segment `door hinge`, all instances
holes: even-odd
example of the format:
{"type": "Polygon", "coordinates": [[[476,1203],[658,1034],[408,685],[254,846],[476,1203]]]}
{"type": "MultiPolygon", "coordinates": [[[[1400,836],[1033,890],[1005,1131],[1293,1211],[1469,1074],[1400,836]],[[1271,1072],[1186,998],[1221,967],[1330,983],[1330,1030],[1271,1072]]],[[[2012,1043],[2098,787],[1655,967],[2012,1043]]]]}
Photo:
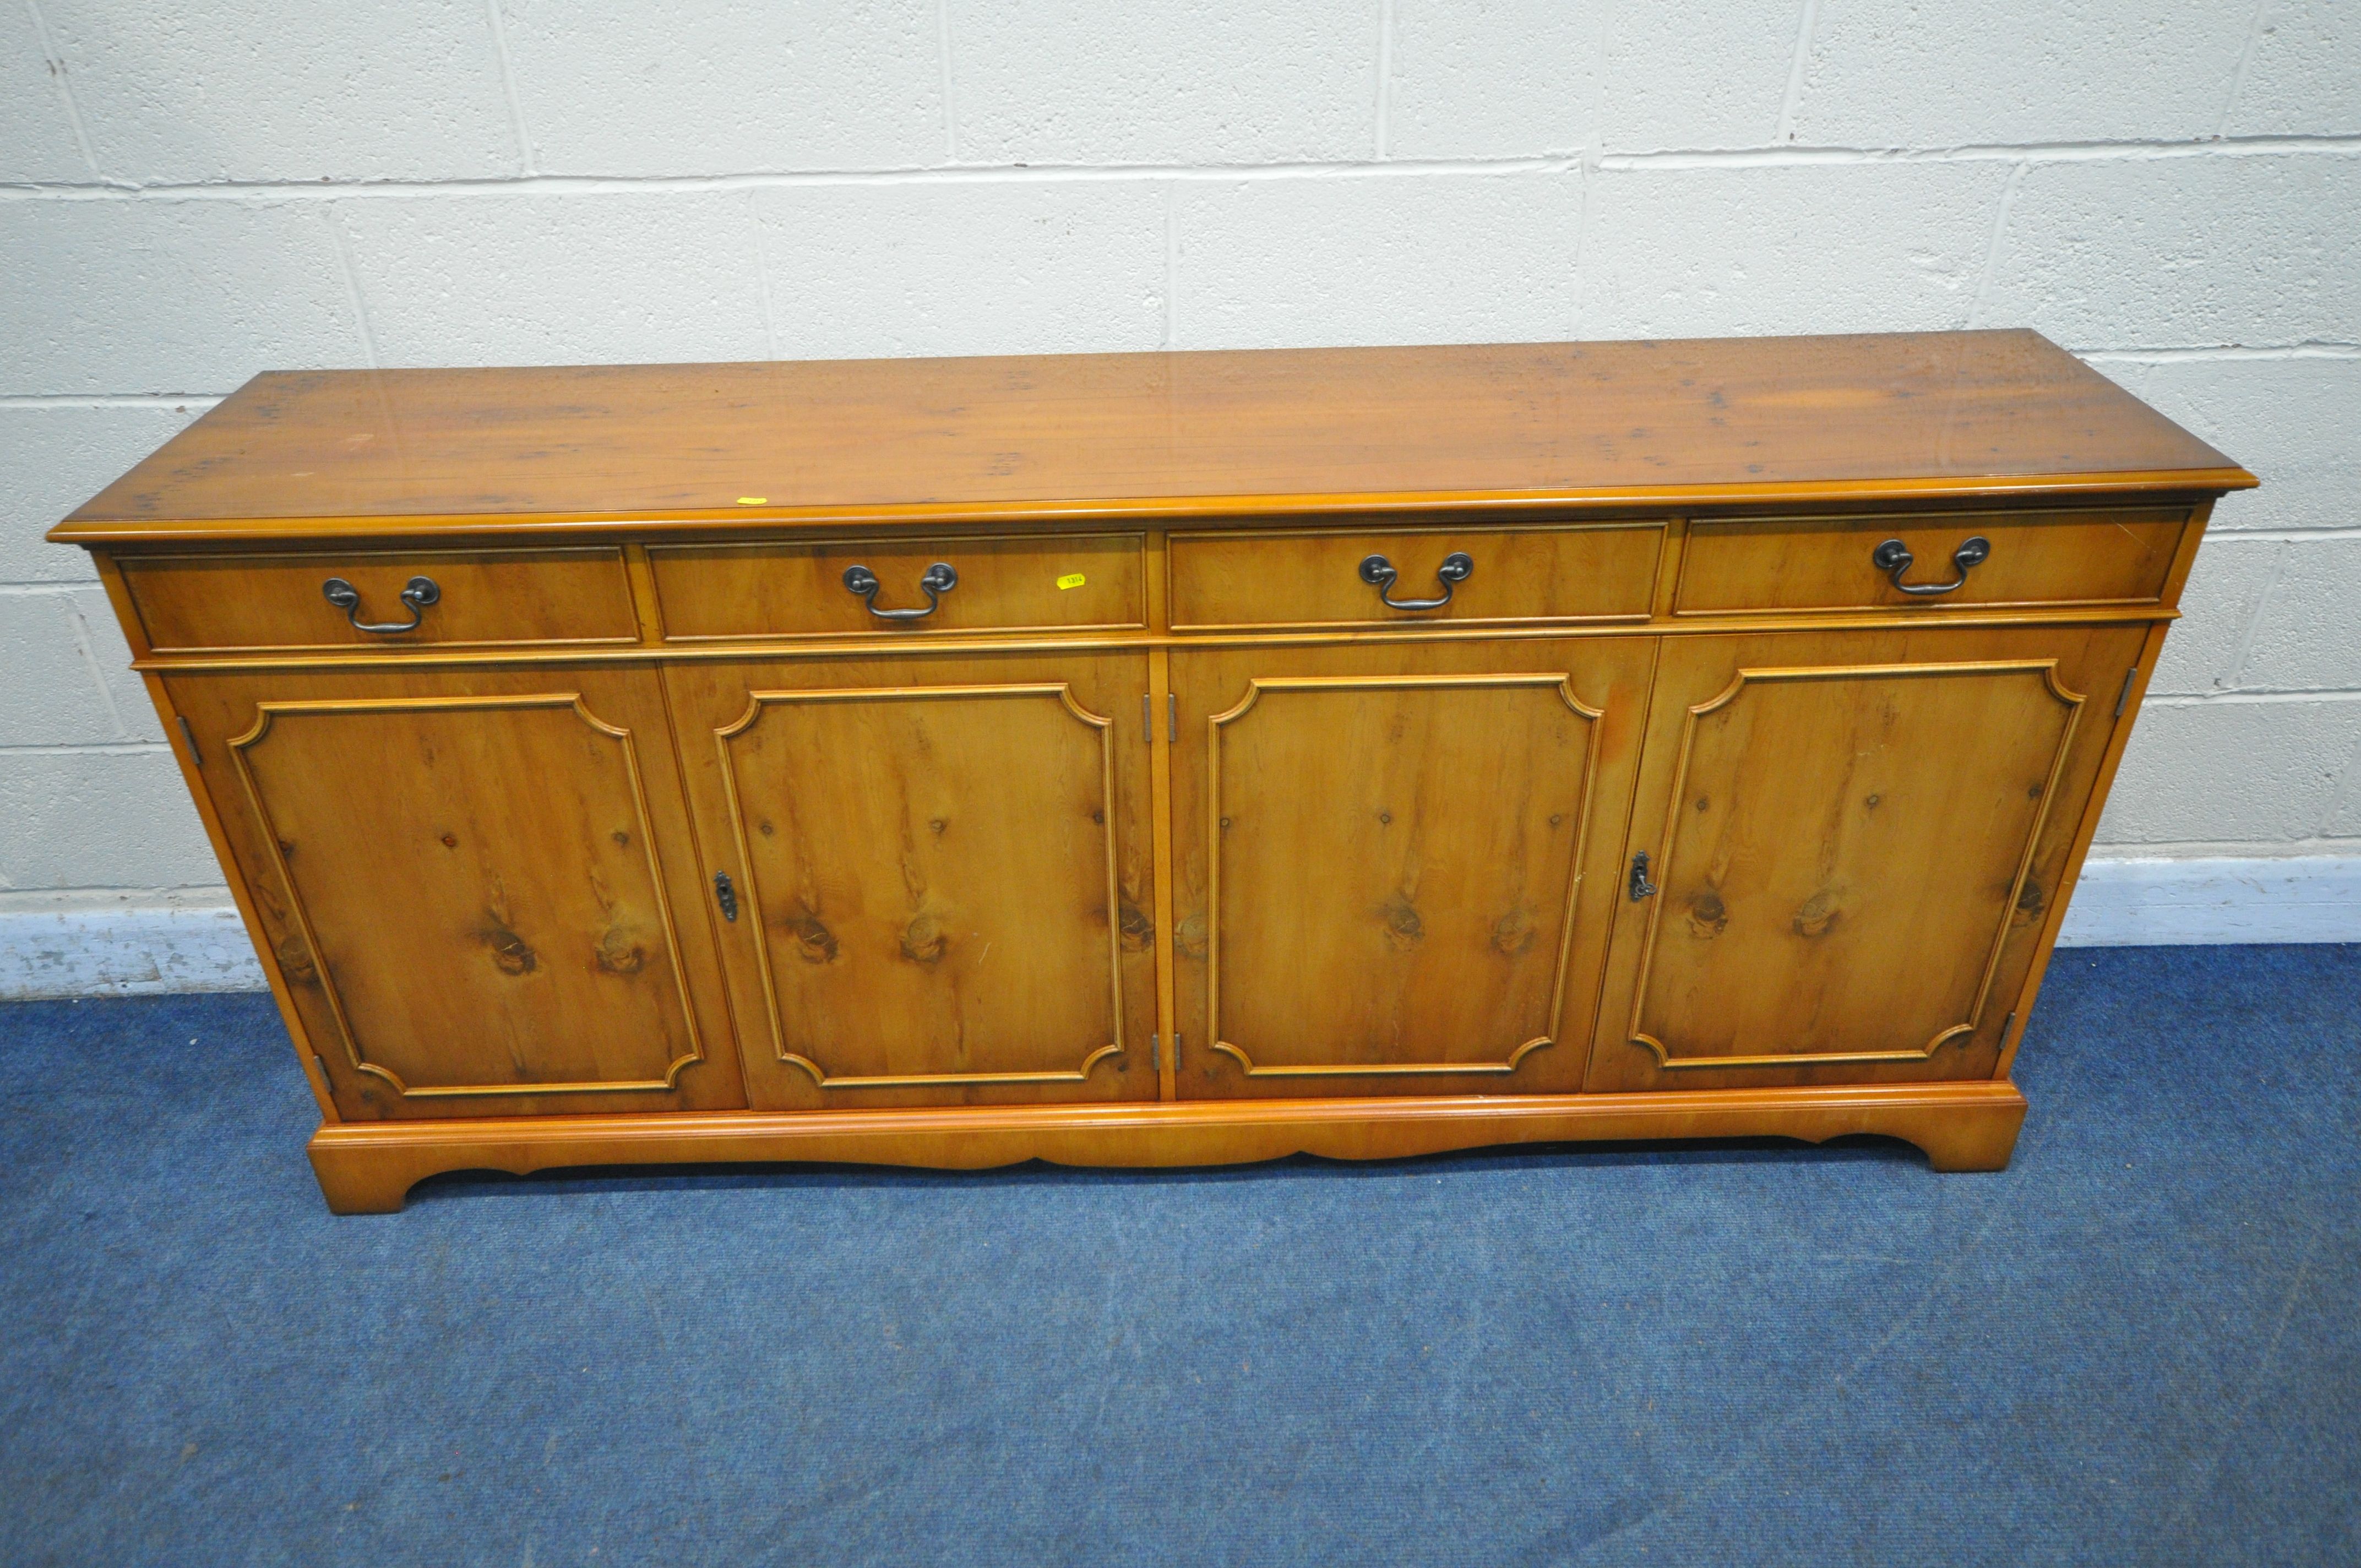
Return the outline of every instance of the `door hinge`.
{"type": "Polygon", "coordinates": [[[1150,1040],[1151,1071],[1161,1072],[1159,1043],[1159,1034],[1151,1033],[1150,1040]]]}
{"type": "Polygon", "coordinates": [[[192,728],[184,715],[175,715],[175,718],[188,750],[192,765],[201,769],[203,765],[203,759],[192,728]]]}
{"type": "Polygon", "coordinates": [[[1177,707],[1177,694],[1168,692],[1169,742],[1177,746],[1179,739],[1177,707]]]}
{"type": "Polygon", "coordinates": [[[1151,700],[1151,694],[1143,691],[1141,701],[1142,708],[1143,742],[1153,746],[1153,731],[1151,700]]]}
{"type": "Polygon", "coordinates": [[[1998,1044],[2001,1049],[2006,1049],[2015,1020],[2017,1014],[2015,1011],[2012,1011],[2004,1019],[1998,1038],[1998,1044]]]}
{"type": "Polygon", "coordinates": [[[328,1086],[333,1092],[334,1081],[330,1075],[324,1057],[314,1052],[313,1060],[323,1084],[328,1086]]]}
{"type": "Polygon", "coordinates": [[[718,903],[726,920],[734,923],[738,917],[738,901],[733,883],[727,872],[716,872],[712,880],[718,903]]]}
{"type": "Polygon", "coordinates": [[[2120,718],[2125,711],[2138,672],[2136,665],[2127,671],[2114,710],[2114,717],[2120,718]]]}

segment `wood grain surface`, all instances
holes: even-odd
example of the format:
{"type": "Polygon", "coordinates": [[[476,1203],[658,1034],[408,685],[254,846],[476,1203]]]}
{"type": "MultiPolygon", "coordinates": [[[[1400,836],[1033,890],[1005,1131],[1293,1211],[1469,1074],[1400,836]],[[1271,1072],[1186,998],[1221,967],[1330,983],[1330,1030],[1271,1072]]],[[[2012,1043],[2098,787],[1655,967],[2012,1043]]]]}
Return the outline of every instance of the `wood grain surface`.
{"type": "Polygon", "coordinates": [[[346,1119],[670,1110],[743,1104],[658,678],[651,672],[587,669],[541,675],[494,671],[172,677],[167,684],[232,853],[226,872],[244,880],[259,919],[254,933],[346,1119]]]}
{"type": "Polygon", "coordinates": [[[1228,1165],[1304,1153],[1338,1159],[1389,1159],[1488,1146],[1602,1140],[1784,1136],[1813,1141],[1868,1134],[1905,1139],[1922,1149],[1937,1171],[1997,1170],[2006,1166],[2027,1108],[2023,1094],[2004,1080],[1818,1089],[1487,1098],[1305,1099],[1161,1104],[922,1109],[881,1115],[826,1111],[797,1115],[711,1113],[660,1117],[580,1116],[536,1121],[505,1118],[467,1123],[323,1126],[306,1147],[329,1206],[335,1213],[395,1212],[413,1183],[436,1172],[481,1169],[518,1173],[571,1166],[709,1161],[840,1161],[976,1170],[1037,1159],[1069,1165],[1155,1168],[1228,1165]]]}
{"type": "Polygon", "coordinates": [[[150,651],[161,652],[631,642],[638,630],[622,552],[612,546],[526,551],[447,549],[394,552],[346,550],[291,554],[136,555],[123,563],[123,576],[150,651]],[[407,582],[422,575],[436,584],[440,597],[413,611],[400,598],[407,582]],[[350,584],[360,598],[349,612],[326,600],[323,587],[332,577],[350,584]],[[357,623],[397,625],[414,618],[415,629],[393,633],[363,631],[357,623]]]}
{"type": "Polygon", "coordinates": [[[2018,988],[2036,955],[2112,729],[2114,700],[2141,656],[2144,632],[2133,628],[1945,630],[1682,640],[1660,659],[1629,849],[1650,853],[1655,896],[1621,899],[1587,1088],[1620,1090],[1990,1077],[2018,988]]]}
{"type": "Polygon", "coordinates": [[[2056,604],[2134,605],[2158,602],[2191,509],[2181,507],[2012,512],[1900,513],[1858,517],[1700,521],[1692,526],[1674,607],[1677,616],[1908,609],[1918,612],[2056,604]],[[1919,587],[1956,587],[1938,595],[1911,595],[1871,562],[1874,551],[1887,539],[1900,539],[1913,559],[1901,584],[1919,587]],[[1985,540],[1991,554],[1961,574],[1953,554],[1974,537],[1985,540]]]}
{"type": "Polygon", "coordinates": [[[1202,532],[1176,534],[1170,547],[1170,603],[1174,630],[1202,630],[1235,626],[1319,627],[1645,620],[1658,568],[1665,526],[1656,521],[1576,526],[1353,529],[1202,532]],[[1452,587],[1445,603],[1431,609],[1405,609],[1394,606],[1443,597],[1438,567],[1452,554],[1468,554],[1474,570],[1452,587]],[[1385,595],[1357,574],[1364,559],[1381,554],[1399,575],[1385,595]]]}
{"type": "Polygon", "coordinates": [[[1334,1093],[1532,1092],[1580,1085],[1653,654],[1651,639],[1175,652],[1170,657],[1179,741],[1172,749],[1175,857],[1174,964],[1182,1098],[1334,1093]]]}
{"type": "Polygon", "coordinates": [[[1146,656],[1078,653],[1047,658],[883,659],[677,667],[667,674],[706,861],[738,883],[741,916],[719,925],[752,1104],[777,1109],[1156,1097],[1148,1037],[1157,1028],[1148,754],[1140,713],[1148,676],[1146,656]]]}
{"type": "Polygon", "coordinates": [[[366,520],[379,532],[495,521],[857,521],[909,515],[1201,510],[1235,513],[1493,497],[1538,499],[1972,489],[1993,478],[2139,477],[2200,490],[2253,484],[2230,460],[2034,333],[2019,331],[1847,336],[628,367],[292,372],[259,376],[76,512],[49,536],[60,541],[249,535],[321,531],[328,520],[366,520]]]}

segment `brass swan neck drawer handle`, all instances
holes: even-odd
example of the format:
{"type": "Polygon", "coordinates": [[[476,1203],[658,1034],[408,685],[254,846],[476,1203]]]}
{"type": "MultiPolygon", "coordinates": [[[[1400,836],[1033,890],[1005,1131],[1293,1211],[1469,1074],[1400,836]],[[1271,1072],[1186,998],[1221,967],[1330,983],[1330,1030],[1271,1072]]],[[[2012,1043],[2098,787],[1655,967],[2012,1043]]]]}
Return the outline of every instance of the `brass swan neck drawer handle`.
{"type": "Polygon", "coordinates": [[[1454,587],[1472,576],[1473,558],[1466,553],[1455,552],[1445,557],[1436,571],[1444,590],[1439,597],[1426,599],[1394,599],[1389,591],[1399,576],[1396,567],[1382,554],[1370,554],[1361,562],[1357,572],[1362,581],[1378,588],[1381,600],[1388,608],[1402,610],[1422,610],[1442,608],[1451,601],[1454,587]]]}
{"type": "Polygon", "coordinates": [[[323,585],[324,597],[329,604],[345,611],[351,625],[362,632],[379,635],[394,635],[417,630],[423,621],[424,609],[439,601],[441,591],[437,583],[425,576],[411,577],[398,598],[410,610],[412,619],[403,622],[368,622],[361,620],[359,592],[346,579],[331,576],[323,585]]]}
{"type": "Polygon", "coordinates": [[[1900,538],[1889,538],[1876,546],[1871,560],[1876,569],[1886,572],[1894,587],[1904,594],[1918,597],[1933,597],[1949,594],[1964,585],[1970,570],[1990,557],[1991,543],[1981,535],[1964,540],[1952,554],[1952,564],[1958,575],[1952,582],[1935,584],[1906,584],[1901,580],[1916,558],[1900,538]]]}
{"type": "Polygon", "coordinates": [[[874,601],[881,588],[879,577],[869,568],[860,564],[848,567],[841,577],[846,589],[863,599],[871,616],[890,620],[914,620],[932,615],[939,607],[940,598],[957,587],[959,579],[954,567],[939,561],[928,566],[919,579],[919,586],[928,599],[925,608],[897,609],[880,609],[874,601]]]}

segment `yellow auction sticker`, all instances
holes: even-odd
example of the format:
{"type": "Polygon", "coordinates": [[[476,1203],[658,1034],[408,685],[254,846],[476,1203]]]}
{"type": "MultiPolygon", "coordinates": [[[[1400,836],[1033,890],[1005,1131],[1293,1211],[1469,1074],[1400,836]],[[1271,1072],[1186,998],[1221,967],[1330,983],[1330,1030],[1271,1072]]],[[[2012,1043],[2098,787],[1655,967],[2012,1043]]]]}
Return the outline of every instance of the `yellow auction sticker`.
{"type": "Polygon", "coordinates": [[[1084,574],[1076,573],[1061,576],[1056,579],[1056,587],[1062,591],[1083,586],[1086,579],[1084,574]]]}
{"type": "Polygon", "coordinates": [[[737,504],[743,506],[758,506],[767,504],[767,497],[741,497],[737,499],[737,504]]]}

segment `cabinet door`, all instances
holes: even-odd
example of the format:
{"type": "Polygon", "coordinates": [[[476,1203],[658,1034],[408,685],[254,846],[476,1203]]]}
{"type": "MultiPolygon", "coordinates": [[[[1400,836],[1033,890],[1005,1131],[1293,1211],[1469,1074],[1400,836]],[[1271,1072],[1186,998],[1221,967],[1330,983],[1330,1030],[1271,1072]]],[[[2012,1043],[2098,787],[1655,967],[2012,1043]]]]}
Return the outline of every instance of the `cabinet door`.
{"type": "Polygon", "coordinates": [[[1180,735],[1173,754],[1178,1091],[1185,1097],[1477,1093],[1575,1090],[1583,1073],[1654,646],[1644,637],[1175,652],[1170,659],[1180,735]]]}
{"type": "Polygon", "coordinates": [[[667,671],[708,871],[730,877],[738,913],[720,931],[752,1103],[776,1109],[1155,1099],[1149,1036],[1156,1028],[1148,740],[1142,721],[1146,656],[1071,654],[685,664],[667,671]]]}
{"type": "Polygon", "coordinates": [[[556,671],[174,674],[166,685],[195,740],[204,780],[306,1046],[320,1058],[345,1119],[667,1111],[742,1105],[659,681],[651,673],[556,671]]]}
{"type": "Polygon", "coordinates": [[[2114,723],[2112,708],[2142,647],[2144,629],[2114,627],[1669,639],[1658,675],[1629,854],[1647,853],[1653,896],[1622,896],[1588,1087],[1616,1091],[1990,1077],[2022,984],[2036,959],[2114,723]]]}

